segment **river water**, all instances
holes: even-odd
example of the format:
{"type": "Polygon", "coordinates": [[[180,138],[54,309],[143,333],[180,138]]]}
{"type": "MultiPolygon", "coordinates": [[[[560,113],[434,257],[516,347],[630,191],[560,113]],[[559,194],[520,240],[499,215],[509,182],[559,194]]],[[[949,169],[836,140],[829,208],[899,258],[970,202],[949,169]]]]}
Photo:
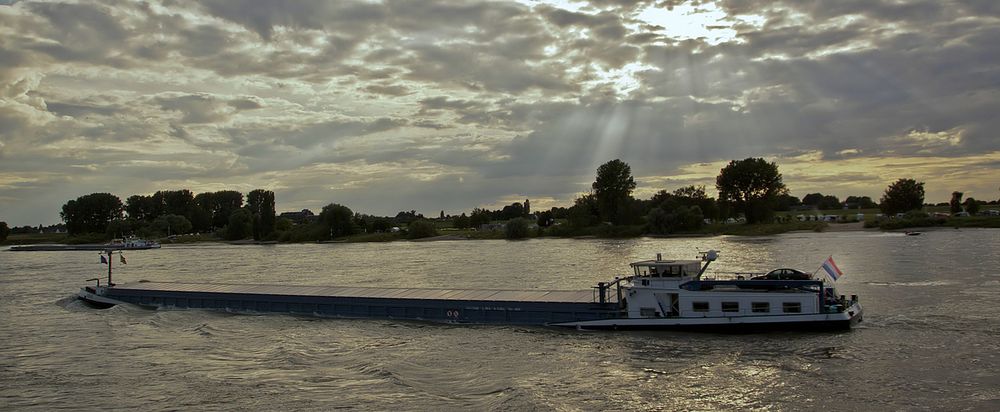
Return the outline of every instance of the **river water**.
{"type": "Polygon", "coordinates": [[[129,263],[116,269],[116,283],[142,280],[517,289],[588,289],[596,283],[626,273],[630,261],[654,257],[694,258],[697,251],[713,248],[723,251],[712,271],[763,271],[780,266],[813,271],[831,254],[846,275],[837,283],[841,293],[861,295],[866,321],[851,332],[732,335],[665,332],[589,332],[538,327],[462,326],[405,321],[339,319],[221,313],[195,310],[146,310],[128,306],[96,311],[71,298],[78,288],[102,272],[96,252],[0,252],[0,410],[113,409],[170,410],[186,409],[323,410],[338,408],[369,410],[569,410],[783,409],[894,410],[905,409],[1000,410],[1000,230],[934,230],[919,236],[873,232],[795,233],[769,237],[721,237],[678,239],[584,240],[554,239],[241,246],[219,245],[167,246],[159,250],[125,252],[129,263]]]}

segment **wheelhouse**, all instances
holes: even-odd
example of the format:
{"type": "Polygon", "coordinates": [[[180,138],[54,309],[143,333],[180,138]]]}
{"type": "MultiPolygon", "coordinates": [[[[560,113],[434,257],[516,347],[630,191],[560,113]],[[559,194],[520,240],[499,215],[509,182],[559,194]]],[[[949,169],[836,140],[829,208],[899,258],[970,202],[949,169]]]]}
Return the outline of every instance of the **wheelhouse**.
{"type": "Polygon", "coordinates": [[[693,277],[698,275],[701,270],[701,261],[695,260],[662,260],[656,259],[631,263],[635,277],[652,277],[656,278],[661,277],[677,278],[682,277],[693,277]]]}

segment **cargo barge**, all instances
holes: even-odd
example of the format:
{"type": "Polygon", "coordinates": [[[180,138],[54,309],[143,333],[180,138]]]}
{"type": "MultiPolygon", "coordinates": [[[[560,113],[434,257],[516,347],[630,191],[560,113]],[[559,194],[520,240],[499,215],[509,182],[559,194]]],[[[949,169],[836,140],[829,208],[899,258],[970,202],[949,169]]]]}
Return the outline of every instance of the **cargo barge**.
{"type": "Polygon", "coordinates": [[[600,283],[591,290],[573,291],[543,290],[488,290],[225,284],[216,283],[140,282],[118,285],[111,282],[111,259],[108,259],[109,274],[107,283],[81,287],[79,298],[96,307],[108,307],[122,303],[157,309],[204,309],[234,312],[277,313],[332,317],[418,320],[453,323],[556,326],[584,329],[661,329],[735,331],[781,330],[847,330],[862,319],[862,308],[856,296],[846,299],[823,280],[736,276],[728,280],[703,276],[709,264],[717,258],[717,252],[709,251],[698,260],[664,260],[658,255],[656,259],[632,263],[633,274],[600,283]]]}

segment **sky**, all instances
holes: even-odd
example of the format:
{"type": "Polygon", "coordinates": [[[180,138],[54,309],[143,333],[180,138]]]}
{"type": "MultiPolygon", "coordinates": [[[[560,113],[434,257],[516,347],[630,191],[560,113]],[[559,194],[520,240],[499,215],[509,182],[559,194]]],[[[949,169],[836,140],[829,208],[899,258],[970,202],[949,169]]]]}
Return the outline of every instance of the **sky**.
{"type": "Polygon", "coordinates": [[[452,0],[355,1],[308,0],[289,2],[225,0],[142,2],[107,0],[81,2],[0,0],[0,220],[12,225],[56,224],[64,202],[92,192],[111,192],[122,198],[164,190],[274,190],[278,212],[340,203],[365,214],[394,215],[400,210],[453,214],[530,199],[533,210],[566,205],[590,188],[597,166],[617,157],[631,165],[639,198],[688,185],[706,185],[711,194],[720,169],[731,160],[758,156],[777,163],[791,194],[867,195],[877,200],[889,184],[902,177],[924,181],[928,202],[944,202],[955,189],[983,201],[1000,198],[1000,2],[992,0],[686,1],[474,1],[452,0]]]}

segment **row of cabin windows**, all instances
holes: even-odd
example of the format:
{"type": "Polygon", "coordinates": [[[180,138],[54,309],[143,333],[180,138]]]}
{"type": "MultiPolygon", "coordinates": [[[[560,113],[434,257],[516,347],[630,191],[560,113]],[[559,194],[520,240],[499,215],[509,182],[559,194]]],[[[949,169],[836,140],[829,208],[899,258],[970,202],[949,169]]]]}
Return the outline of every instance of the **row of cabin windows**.
{"type": "MultiPolygon", "coordinates": [[[[770,302],[751,302],[751,313],[770,313],[770,302]]],[[[782,309],[783,313],[801,313],[801,302],[782,302],[782,309]]],[[[721,302],[721,308],[722,312],[739,312],[739,302],[721,302]]],[[[692,310],[695,312],[709,312],[709,302],[692,302],[692,310]]]]}
{"type": "Polygon", "coordinates": [[[653,266],[649,268],[649,277],[678,277],[687,274],[683,266],[667,266],[659,267],[653,266]]]}

